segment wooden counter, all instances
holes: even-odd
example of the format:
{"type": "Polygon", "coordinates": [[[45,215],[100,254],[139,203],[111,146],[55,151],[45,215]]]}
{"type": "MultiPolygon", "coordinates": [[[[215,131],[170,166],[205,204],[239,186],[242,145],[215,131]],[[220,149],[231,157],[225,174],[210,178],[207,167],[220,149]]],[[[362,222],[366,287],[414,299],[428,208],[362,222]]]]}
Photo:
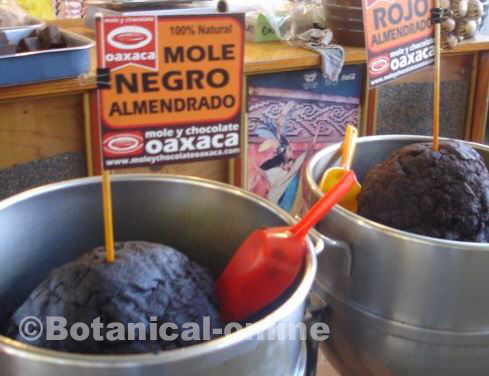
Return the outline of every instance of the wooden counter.
{"type": "MultiPolygon", "coordinates": [[[[247,42],[245,48],[245,74],[252,74],[298,70],[318,67],[320,63],[320,58],[318,54],[312,51],[301,48],[293,47],[284,42],[251,43],[247,42]]],[[[92,72],[86,77],[78,79],[71,79],[45,83],[6,88],[0,88],[0,101],[28,97],[48,95],[56,95],[68,93],[73,94],[95,89],[96,85],[95,74],[95,50],[92,50],[92,72]]],[[[455,49],[442,51],[443,55],[454,55],[489,50],[489,35],[482,35],[472,40],[461,43],[455,49]]],[[[95,40],[95,31],[86,27],[81,20],[62,20],[54,22],[64,28],[95,40]]],[[[350,47],[345,47],[345,64],[357,64],[366,62],[366,54],[364,48],[350,47]]]]}

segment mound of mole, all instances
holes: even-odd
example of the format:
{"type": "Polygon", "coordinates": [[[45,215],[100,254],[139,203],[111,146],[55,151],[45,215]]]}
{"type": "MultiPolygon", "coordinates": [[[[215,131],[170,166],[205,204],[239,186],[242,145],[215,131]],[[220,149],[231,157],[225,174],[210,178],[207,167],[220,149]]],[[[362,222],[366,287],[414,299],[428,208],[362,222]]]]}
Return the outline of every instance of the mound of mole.
{"type": "Polygon", "coordinates": [[[477,151],[462,143],[449,141],[441,144],[439,153],[432,151],[432,143],[421,143],[409,145],[396,151],[385,161],[377,165],[370,170],[362,184],[363,188],[359,198],[359,214],[376,222],[402,230],[432,237],[461,241],[489,242],[489,175],[486,165],[477,151]]]}
{"type": "Polygon", "coordinates": [[[222,327],[214,298],[214,282],[208,271],[190,260],[186,256],[172,248],[158,244],[143,242],[126,242],[116,244],[116,260],[112,265],[105,262],[105,248],[99,247],[76,260],[52,271],[47,279],[38,286],[23,305],[12,316],[7,335],[24,343],[60,351],[89,354],[123,354],[157,352],[181,347],[197,343],[196,332],[205,333],[203,329],[206,321],[210,321],[210,330],[222,327]],[[45,326],[48,317],[64,317],[68,330],[74,323],[85,323],[89,327],[97,317],[104,327],[100,332],[99,340],[92,335],[85,340],[79,341],[70,337],[65,340],[46,340],[45,332],[37,341],[25,341],[19,332],[19,326],[23,319],[29,316],[38,317],[45,326]],[[169,335],[182,334],[191,327],[181,326],[186,323],[192,323],[194,330],[173,340],[163,339],[152,329],[171,322],[180,329],[164,332],[169,335]],[[135,340],[129,340],[129,324],[143,325],[142,329],[134,329],[135,340]],[[109,325],[114,322],[119,328],[109,325]]]}

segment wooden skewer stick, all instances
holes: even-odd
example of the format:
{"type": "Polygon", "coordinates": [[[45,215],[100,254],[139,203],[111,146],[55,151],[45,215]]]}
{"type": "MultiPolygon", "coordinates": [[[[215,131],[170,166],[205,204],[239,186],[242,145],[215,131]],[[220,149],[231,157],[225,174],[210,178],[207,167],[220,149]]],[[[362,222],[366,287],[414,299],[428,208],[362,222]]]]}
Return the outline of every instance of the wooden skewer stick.
{"type": "MultiPolygon", "coordinates": [[[[441,32],[441,23],[437,21],[434,25],[435,29],[435,37],[434,44],[435,42],[434,69],[434,84],[433,107],[433,151],[439,151],[440,115],[440,69],[441,71],[440,56],[441,32]]],[[[440,9],[440,0],[435,0],[435,7],[440,9]]]]}
{"type": "Polygon", "coordinates": [[[113,263],[115,259],[114,238],[113,225],[112,198],[111,191],[111,186],[110,177],[107,171],[103,171],[102,179],[103,191],[103,201],[104,219],[105,241],[106,255],[106,259],[108,263],[113,263]]]}

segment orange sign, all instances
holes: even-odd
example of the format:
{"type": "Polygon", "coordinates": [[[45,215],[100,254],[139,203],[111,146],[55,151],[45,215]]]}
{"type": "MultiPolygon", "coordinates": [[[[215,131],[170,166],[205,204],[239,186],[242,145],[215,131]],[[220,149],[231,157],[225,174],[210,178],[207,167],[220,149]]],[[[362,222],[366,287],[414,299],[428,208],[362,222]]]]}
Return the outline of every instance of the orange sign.
{"type": "Polygon", "coordinates": [[[433,0],[363,0],[364,26],[368,58],[367,62],[370,86],[375,87],[433,64],[434,60],[433,55],[434,51],[433,44],[433,27],[431,23],[431,9],[433,5],[433,0]]]}
{"type": "Polygon", "coordinates": [[[99,67],[109,72],[108,88],[100,91],[100,116],[103,133],[104,159],[107,168],[127,167],[233,156],[239,153],[239,139],[243,83],[244,35],[243,16],[235,14],[201,15],[152,17],[108,17],[98,21],[99,47],[99,67]],[[120,160],[129,157],[122,165],[107,161],[115,158],[120,160]]]}

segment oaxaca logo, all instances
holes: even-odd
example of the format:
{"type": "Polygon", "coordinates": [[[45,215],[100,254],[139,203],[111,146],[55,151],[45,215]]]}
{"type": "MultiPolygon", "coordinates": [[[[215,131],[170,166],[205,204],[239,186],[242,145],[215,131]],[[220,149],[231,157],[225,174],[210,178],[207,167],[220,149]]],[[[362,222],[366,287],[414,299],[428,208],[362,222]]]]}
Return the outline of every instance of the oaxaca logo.
{"type": "Polygon", "coordinates": [[[146,17],[142,18],[134,17],[134,19],[128,20],[123,24],[111,22],[104,23],[105,45],[105,64],[107,68],[113,69],[132,64],[156,69],[157,65],[156,40],[156,18],[152,17],[146,17]]]}
{"type": "Polygon", "coordinates": [[[125,50],[133,50],[141,48],[152,42],[153,36],[150,31],[145,28],[137,26],[123,26],[118,28],[111,31],[108,35],[107,39],[109,44],[111,44],[113,47],[125,50]]]}
{"type": "Polygon", "coordinates": [[[103,147],[105,156],[108,157],[134,156],[135,155],[141,154],[144,148],[144,140],[142,132],[125,132],[123,133],[109,133],[104,136],[103,147]]]}
{"type": "Polygon", "coordinates": [[[369,72],[374,76],[380,75],[388,71],[390,67],[390,58],[387,56],[381,56],[374,58],[369,64],[369,72]]]}

